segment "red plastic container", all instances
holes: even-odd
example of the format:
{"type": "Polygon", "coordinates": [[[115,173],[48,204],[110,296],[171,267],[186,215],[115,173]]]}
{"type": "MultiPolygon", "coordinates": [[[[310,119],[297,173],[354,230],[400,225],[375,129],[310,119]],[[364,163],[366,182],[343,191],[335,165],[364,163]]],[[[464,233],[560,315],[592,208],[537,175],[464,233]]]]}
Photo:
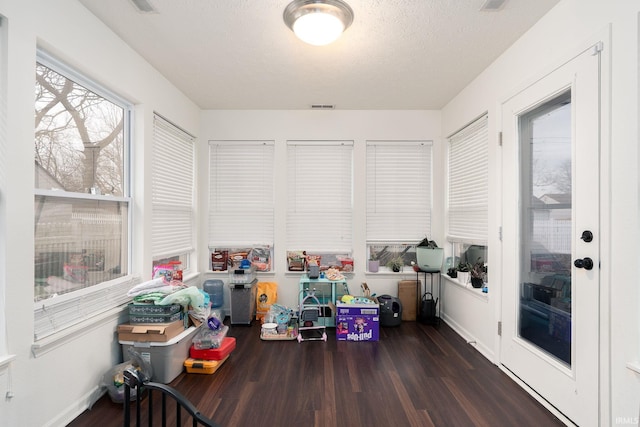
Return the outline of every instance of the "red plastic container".
{"type": "Polygon", "coordinates": [[[221,346],[219,348],[209,349],[204,349],[200,350],[191,345],[190,350],[190,357],[194,359],[207,360],[222,360],[228,356],[236,347],[236,339],[233,337],[225,337],[222,342],[221,346]]]}

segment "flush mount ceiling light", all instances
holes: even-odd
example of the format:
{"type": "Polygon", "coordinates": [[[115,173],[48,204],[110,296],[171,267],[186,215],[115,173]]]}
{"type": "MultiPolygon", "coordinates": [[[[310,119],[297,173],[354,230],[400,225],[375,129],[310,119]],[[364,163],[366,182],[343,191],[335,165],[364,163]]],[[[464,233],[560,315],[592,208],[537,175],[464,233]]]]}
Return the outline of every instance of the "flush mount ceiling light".
{"type": "Polygon", "coordinates": [[[283,15],[284,23],[295,33],[297,37],[307,43],[319,46],[328,44],[336,40],[341,34],[345,30],[350,26],[354,19],[353,11],[348,4],[341,0],[293,0],[285,9],[283,15]]]}

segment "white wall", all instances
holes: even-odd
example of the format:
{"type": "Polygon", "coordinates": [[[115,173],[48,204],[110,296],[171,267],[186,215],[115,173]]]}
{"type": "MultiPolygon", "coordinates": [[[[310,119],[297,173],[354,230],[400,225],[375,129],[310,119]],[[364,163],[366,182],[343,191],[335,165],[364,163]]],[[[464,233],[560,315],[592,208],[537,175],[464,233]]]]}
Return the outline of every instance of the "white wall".
{"type": "MultiPolygon", "coordinates": [[[[577,53],[597,38],[611,34],[611,44],[606,46],[603,56],[609,57],[611,66],[603,69],[605,80],[604,94],[610,93],[611,106],[604,98],[604,124],[610,128],[610,138],[604,140],[603,202],[601,308],[602,325],[600,330],[601,344],[601,425],[638,424],[640,393],[640,375],[627,367],[638,363],[640,356],[640,337],[638,275],[639,202],[638,195],[638,14],[640,7],[639,1],[565,0],[559,4],[443,109],[443,135],[447,135],[485,110],[489,112],[490,158],[495,160],[500,158],[496,132],[499,128],[500,104],[508,96],[577,53]]],[[[490,336],[482,338],[482,346],[494,350],[493,359],[498,362],[499,342],[495,325],[499,317],[500,282],[490,285],[489,316],[452,319],[464,330],[472,332],[472,338],[480,337],[482,331],[491,330],[490,336]]],[[[500,245],[496,231],[500,224],[500,169],[493,167],[490,179],[490,230],[494,231],[491,236],[490,246],[491,272],[499,271],[500,245]]],[[[460,311],[474,313],[483,309],[485,302],[456,296],[447,289],[447,304],[461,306],[460,311]]]]}
{"type": "MultiPolygon", "coordinates": [[[[355,274],[348,278],[351,292],[360,295],[360,283],[367,282],[373,293],[397,295],[397,281],[402,278],[415,279],[415,274],[366,274],[365,217],[365,144],[367,140],[433,140],[434,166],[434,216],[430,238],[442,243],[444,234],[441,210],[443,197],[441,189],[442,180],[437,178],[442,176],[441,148],[440,115],[439,111],[306,111],[204,111],[201,116],[200,147],[201,170],[207,170],[208,152],[207,140],[273,140],[276,144],[276,221],[274,275],[260,275],[260,279],[278,282],[278,302],[293,308],[297,306],[299,274],[287,273],[286,260],[286,191],[286,140],[354,140],[354,252],[355,274]]],[[[208,252],[206,234],[200,244],[200,265],[207,265],[208,252]]],[[[206,203],[208,190],[204,182],[199,192],[203,203],[200,212],[208,212],[206,203]]],[[[201,220],[202,229],[206,229],[207,218],[204,214],[201,220]]],[[[218,273],[210,273],[209,277],[226,277],[218,273]]]]}
{"type": "Polygon", "coordinates": [[[135,272],[147,275],[151,264],[149,226],[144,220],[150,204],[150,194],[144,192],[150,180],[150,148],[153,110],[157,111],[196,135],[200,121],[198,108],[171,85],[75,0],[0,0],[0,13],[8,19],[8,59],[7,120],[5,150],[7,157],[5,174],[8,182],[4,201],[7,214],[7,225],[0,233],[6,237],[6,267],[0,273],[4,275],[6,306],[6,315],[8,352],[16,357],[7,368],[0,368],[0,426],[51,426],[65,425],[86,408],[91,394],[104,372],[120,359],[120,350],[114,332],[119,319],[117,315],[82,331],[76,339],[67,341],[36,358],[31,353],[33,338],[33,183],[34,171],[33,150],[34,126],[33,111],[36,46],[41,46],[56,56],[135,104],[136,124],[133,144],[135,168],[141,174],[134,189],[137,203],[134,215],[137,244],[134,259],[135,272]],[[13,392],[13,399],[4,399],[7,392],[13,392]]]}

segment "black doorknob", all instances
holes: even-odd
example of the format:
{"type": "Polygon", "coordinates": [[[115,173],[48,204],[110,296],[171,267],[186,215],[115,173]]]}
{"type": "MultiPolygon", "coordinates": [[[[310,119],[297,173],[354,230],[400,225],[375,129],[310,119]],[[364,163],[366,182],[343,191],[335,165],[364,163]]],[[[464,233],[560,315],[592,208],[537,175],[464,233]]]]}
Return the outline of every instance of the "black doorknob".
{"type": "Polygon", "coordinates": [[[593,239],[593,234],[590,230],[587,230],[583,231],[581,238],[584,242],[591,242],[593,239]]]}
{"type": "Polygon", "coordinates": [[[574,262],[574,266],[578,268],[583,268],[587,270],[589,270],[593,269],[594,265],[594,263],[592,259],[588,257],[586,257],[582,259],[576,259],[574,262]]]}

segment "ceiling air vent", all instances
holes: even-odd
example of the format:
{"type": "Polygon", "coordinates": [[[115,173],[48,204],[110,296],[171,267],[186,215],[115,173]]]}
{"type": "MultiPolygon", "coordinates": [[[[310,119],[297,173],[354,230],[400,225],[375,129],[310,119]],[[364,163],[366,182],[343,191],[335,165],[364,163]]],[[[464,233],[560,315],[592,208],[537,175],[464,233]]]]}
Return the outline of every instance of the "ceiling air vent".
{"type": "Polygon", "coordinates": [[[496,11],[501,9],[506,2],[506,0],[485,0],[484,4],[481,6],[480,11],[496,11]]]}
{"type": "Polygon", "coordinates": [[[335,105],[327,104],[312,104],[311,107],[311,109],[316,110],[330,110],[335,109],[335,105]]]}
{"type": "Polygon", "coordinates": [[[157,12],[148,0],[130,0],[131,2],[138,11],[142,13],[157,13],[157,12]]]}

